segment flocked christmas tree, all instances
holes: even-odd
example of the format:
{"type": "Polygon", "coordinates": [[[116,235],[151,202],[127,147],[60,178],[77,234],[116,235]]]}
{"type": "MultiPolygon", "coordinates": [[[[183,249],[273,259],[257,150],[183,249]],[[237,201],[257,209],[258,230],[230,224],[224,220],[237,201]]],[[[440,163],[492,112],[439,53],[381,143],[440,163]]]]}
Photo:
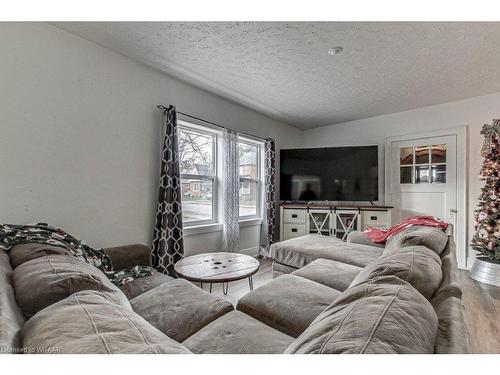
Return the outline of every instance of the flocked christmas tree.
{"type": "Polygon", "coordinates": [[[474,215],[476,233],[473,237],[472,242],[472,247],[483,255],[493,260],[500,261],[500,175],[499,171],[500,165],[500,120],[494,120],[492,125],[485,124],[481,131],[485,138],[481,153],[484,159],[480,177],[484,182],[479,199],[478,207],[474,215]]]}

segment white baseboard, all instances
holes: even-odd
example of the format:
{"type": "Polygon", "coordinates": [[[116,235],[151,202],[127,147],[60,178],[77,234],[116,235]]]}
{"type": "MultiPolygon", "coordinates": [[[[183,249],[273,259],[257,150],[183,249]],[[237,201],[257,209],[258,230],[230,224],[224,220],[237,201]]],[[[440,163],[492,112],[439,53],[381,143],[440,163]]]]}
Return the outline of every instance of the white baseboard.
{"type": "Polygon", "coordinates": [[[469,270],[471,269],[474,262],[476,258],[475,253],[474,255],[468,256],[466,261],[466,265],[465,267],[461,267],[459,266],[460,269],[469,270]]]}

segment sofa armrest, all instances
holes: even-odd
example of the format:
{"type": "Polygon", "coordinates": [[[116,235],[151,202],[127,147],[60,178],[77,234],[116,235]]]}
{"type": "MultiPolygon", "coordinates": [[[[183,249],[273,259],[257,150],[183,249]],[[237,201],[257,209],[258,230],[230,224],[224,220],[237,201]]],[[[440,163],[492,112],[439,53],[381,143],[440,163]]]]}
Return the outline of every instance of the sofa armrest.
{"type": "Polygon", "coordinates": [[[151,249],[147,246],[140,244],[132,244],[130,245],[120,246],[108,248],[105,248],[104,251],[111,259],[113,266],[114,270],[119,270],[131,267],[138,265],[143,266],[152,266],[152,258],[151,249]]]}
{"type": "Polygon", "coordinates": [[[357,231],[353,231],[348,234],[347,238],[347,242],[352,243],[371,246],[383,248],[385,247],[384,244],[375,243],[370,240],[363,232],[357,231]]]}

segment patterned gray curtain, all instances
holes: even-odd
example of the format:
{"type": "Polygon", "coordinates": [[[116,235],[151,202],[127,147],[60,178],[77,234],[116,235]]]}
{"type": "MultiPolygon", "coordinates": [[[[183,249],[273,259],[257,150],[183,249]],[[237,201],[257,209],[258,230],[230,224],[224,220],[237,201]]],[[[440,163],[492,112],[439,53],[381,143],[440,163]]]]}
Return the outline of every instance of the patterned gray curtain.
{"type": "Polygon", "coordinates": [[[275,166],[276,160],[275,143],[274,139],[267,138],[265,142],[265,168],[264,185],[265,189],[264,194],[263,219],[261,227],[260,244],[259,255],[270,257],[270,245],[274,242],[274,237],[276,214],[276,170],[275,166]]]}
{"type": "Polygon", "coordinates": [[[182,258],[184,252],[183,245],[183,235],[182,216],[180,174],[178,149],[177,116],[174,105],[167,108],[163,108],[161,121],[162,131],[161,165],[157,207],[152,247],[153,265],[157,270],[171,276],[175,276],[174,268],[174,264],[182,258]]]}
{"type": "Polygon", "coordinates": [[[228,129],[224,129],[223,138],[223,177],[222,181],[223,189],[223,250],[230,252],[235,252],[239,251],[239,164],[238,141],[238,136],[236,132],[228,129]]]}

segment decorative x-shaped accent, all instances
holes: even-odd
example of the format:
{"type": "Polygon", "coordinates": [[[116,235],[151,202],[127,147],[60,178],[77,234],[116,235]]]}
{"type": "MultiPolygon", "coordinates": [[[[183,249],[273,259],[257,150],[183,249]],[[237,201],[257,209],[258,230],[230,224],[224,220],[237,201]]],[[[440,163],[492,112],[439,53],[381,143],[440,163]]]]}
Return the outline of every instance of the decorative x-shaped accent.
{"type": "Polygon", "coordinates": [[[347,236],[349,233],[353,228],[357,218],[359,215],[359,213],[356,213],[352,215],[354,216],[347,218],[352,220],[351,221],[347,228],[340,214],[336,214],[338,219],[340,222],[345,232],[342,238],[343,242],[347,237],[347,236]]]}
{"type": "Polygon", "coordinates": [[[318,234],[322,236],[322,232],[321,232],[329,218],[329,214],[325,214],[324,216],[325,216],[320,225],[318,221],[317,221],[314,215],[314,213],[309,213],[310,216],[316,229],[318,234]]]}

